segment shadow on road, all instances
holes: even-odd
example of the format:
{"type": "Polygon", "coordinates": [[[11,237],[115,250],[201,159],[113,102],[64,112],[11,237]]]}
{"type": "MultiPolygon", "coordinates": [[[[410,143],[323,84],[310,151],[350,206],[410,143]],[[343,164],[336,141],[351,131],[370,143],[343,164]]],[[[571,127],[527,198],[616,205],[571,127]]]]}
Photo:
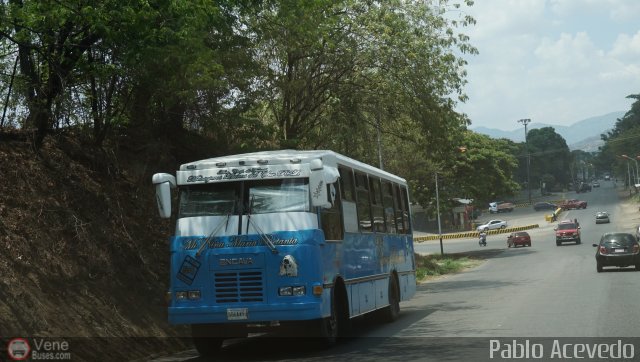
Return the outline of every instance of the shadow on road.
{"type": "Polygon", "coordinates": [[[518,256],[532,254],[537,252],[535,248],[527,247],[517,247],[519,248],[502,249],[488,248],[484,248],[476,250],[457,253],[451,253],[446,255],[457,257],[469,257],[469,258],[482,260],[494,258],[500,258],[518,256]]]}
{"type": "Polygon", "coordinates": [[[604,267],[602,273],[608,273],[612,272],[615,273],[619,273],[636,272],[635,268],[632,266],[630,267],[625,267],[621,268],[617,267],[604,267]]]}
{"type": "Polygon", "coordinates": [[[446,361],[474,361],[483,360],[487,353],[488,342],[486,338],[453,338],[423,337],[399,337],[379,338],[375,337],[364,340],[347,340],[332,348],[324,350],[315,349],[297,340],[258,338],[226,347],[219,355],[211,359],[206,359],[199,357],[188,359],[188,361],[265,361],[288,360],[321,361],[446,361]]]}
{"type": "MultiPolygon", "coordinates": [[[[248,338],[226,341],[222,350],[212,360],[201,357],[187,357],[177,360],[186,361],[265,361],[288,360],[322,361],[387,360],[423,360],[426,355],[434,361],[448,360],[447,356],[460,358],[459,347],[463,345],[469,347],[468,340],[451,338],[419,338],[411,336],[393,337],[384,337],[398,334],[437,311],[469,309],[466,304],[449,303],[440,305],[433,305],[426,309],[412,308],[403,309],[398,320],[390,324],[381,322],[380,315],[375,313],[353,320],[351,334],[335,345],[328,348],[320,346],[317,341],[304,338],[278,338],[271,335],[258,335],[248,338]]],[[[474,348],[470,353],[478,353],[474,348]]],[[[481,346],[486,349],[486,345],[481,346]]]]}
{"type": "Polygon", "coordinates": [[[445,281],[441,280],[436,283],[425,283],[420,285],[417,290],[420,292],[439,293],[464,290],[482,289],[482,290],[490,288],[501,288],[508,285],[512,285],[515,283],[498,281],[478,279],[474,279],[470,280],[465,280],[445,281]]]}

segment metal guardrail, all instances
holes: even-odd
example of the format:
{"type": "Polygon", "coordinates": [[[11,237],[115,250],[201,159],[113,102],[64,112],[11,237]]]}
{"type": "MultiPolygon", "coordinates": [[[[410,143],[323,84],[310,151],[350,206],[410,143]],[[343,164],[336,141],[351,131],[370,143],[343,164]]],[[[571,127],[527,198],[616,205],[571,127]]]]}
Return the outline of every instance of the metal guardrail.
{"type": "MultiPolygon", "coordinates": [[[[508,233],[516,231],[520,231],[527,230],[539,227],[539,224],[533,224],[529,225],[515,227],[511,227],[502,229],[496,229],[487,231],[488,235],[508,233]]],[[[469,231],[466,232],[442,234],[442,238],[445,239],[467,238],[474,237],[479,237],[479,231],[469,231]]],[[[439,240],[441,235],[427,235],[429,236],[414,237],[414,242],[419,242],[433,240],[439,240]]]]}

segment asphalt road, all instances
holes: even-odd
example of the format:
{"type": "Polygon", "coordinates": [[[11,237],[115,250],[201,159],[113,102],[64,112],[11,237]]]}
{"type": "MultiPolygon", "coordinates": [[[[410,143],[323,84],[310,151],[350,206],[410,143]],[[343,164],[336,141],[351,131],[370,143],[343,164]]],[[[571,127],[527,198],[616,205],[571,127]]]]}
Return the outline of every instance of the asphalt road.
{"type": "MultiPolygon", "coordinates": [[[[580,193],[570,192],[554,195],[553,198],[560,199],[578,199],[588,201],[588,209],[564,211],[559,217],[559,221],[566,219],[573,219],[577,218],[582,228],[583,238],[583,244],[592,241],[594,237],[599,238],[601,230],[614,230],[618,227],[628,230],[633,229],[634,225],[640,224],[640,213],[632,217],[639,217],[630,223],[626,223],[616,215],[623,208],[618,199],[618,195],[613,181],[602,181],[600,188],[594,188],[592,192],[580,193]],[[612,224],[595,225],[595,211],[608,211],[611,215],[612,224]],[[584,236],[593,238],[588,239],[584,236]]],[[[479,224],[494,219],[506,220],[509,227],[537,224],[541,227],[536,229],[528,230],[534,243],[542,238],[554,237],[553,228],[557,223],[550,223],[545,220],[545,215],[553,212],[549,210],[534,211],[532,206],[516,208],[513,212],[494,214],[484,213],[478,220],[479,224]]],[[[442,246],[444,253],[455,253],[472,251],[478,248],[478,238],[450,239],[443,239],[442,246]]],[[[432,240],[425,242],[419,242],[414,245],[416,252],[422,254],[432,254],[441,252],[439,240],[432,240]]],[[[508,234],[495,234],[487,236],[488,248],[503,248],[506,244],[508,234]]],[[[622,190],[618,184],[618,191],[622,190]]]]}
{"type": "MultiPolygon", "coordinates": [[[[395,360],[410,361],[458,361],[499,360],[508,343],[523,345],[530,338],[545,348],[542,360],[549,360],[553,344],[614,342],[618,337],[640,337],[640,300],[640,272],[629,269],[605,269],[604,273],[596,273],[594,244],[604,232],[618,230],[633,232],[634,226],[640,223],[640,212],[634,207],[625,205],[618,200],[618,194],[611,182],[603,182],[602,187],[576,197],[589,201],[588,209],[565,212],[561,218],[579,218],[582,234],[582,244],[567,243],[559,247],[555,245],[553,225],[544,222],[544,212],[521,210],[505,215],[513,226],[536,218],[542,227],[530,231],[533,247],[506,248],[506,235],[490,235],[488,247],[480,248],[475,239],[446,240],[445,252],[462,252],[480,253],[488,259],[478,267],[456,275],[446,276],[420,285],[417,294],[412,300],[401,304],[402,312],[399,320],[391,324],[379,323],[375,315],[355,322],[354,337],[330,349],[318,350],[296,340],[277,340],[261,337],[232,341],[215,360],[291,361],[295,360],[314,361],[336,360],[345,361],[395,360]],[[595,211],[609,211],[612,224],[595,224],[595,211]],[[490,353],[497,344],[499,348],[492,359],[490,353]]],[[[202,361],[193,349],[158,361],[202,361]]],[[[415,247],[420,252],[439,252],[439,242],[428,242],[415,247]]],[[[634,358],[640,357],[640,338],[627,341],[635,345],[634,358]]]]}

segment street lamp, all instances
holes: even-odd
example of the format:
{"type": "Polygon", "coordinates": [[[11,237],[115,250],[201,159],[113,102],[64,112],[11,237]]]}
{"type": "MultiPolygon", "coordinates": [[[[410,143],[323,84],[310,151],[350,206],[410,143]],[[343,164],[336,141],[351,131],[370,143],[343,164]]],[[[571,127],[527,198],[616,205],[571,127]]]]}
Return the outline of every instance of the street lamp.
{"type": "MultiPolygon", "coordinates": [[[[443,246],[443,242],[441,226],[440,208],[439,201],[438,175],[438,171],[436,171],[435,174],[435,180],[436,198],[437,216],[438,228],[438,232],[440,244],[441,255],[444,255],[443,246]]],[[[456,148],[459,153],[463,153],[467,152],[467,147],[465,146],[458,146],[456,148]]]]}
{"type": "Polygon", "coordinates": [[[640,171],[638,171],[638,165],[637,160],[639,160],[640,159],[640,155],[638,155],[634,160],[636,163],[636,183],[640,184],[640,171]]]}
{"type": "Polygon", "coordinates": [[[630,158],[626,155],[620,155],[620,157],[627,159],[627,168],[628,174],[627,189],[630,185],[631,183],[631,176],[629,162],[630,158]]]}
{"type": "MultiPolygon", "coordinates": [[[[638,184],[638,164],[637,159],[633,158],[630,157],[626,155],[622,155],[622,157],[628,160],[632,160],[634,161],[636,166],[634,178],[634,186],[637,182],[638,184]]],[[[631,185],[631,175],[629,172],[629,185],[631,185]]]]}
{"type": "Polygon", "coordinates": [[[443,248],[443,243],[441,225],[440,211],[439,202],[438,181],[438,174],[436,171],[435,176],[436,200],[437,212],[438,231],[440,243],[441,255],[444,255],[443,248]]]}
{"type": "Polygon", "coordinates": [[[518,122],[523,124],[525,129],[525,147],[527,155],[527,180],[528,198],[530,205],[532,201],[531,198],[530,177],[530,155],[528,149],[527,130],[527,126],[530,122],[532,120],[528,119],[521,119],[516,122],[518,122]]]}

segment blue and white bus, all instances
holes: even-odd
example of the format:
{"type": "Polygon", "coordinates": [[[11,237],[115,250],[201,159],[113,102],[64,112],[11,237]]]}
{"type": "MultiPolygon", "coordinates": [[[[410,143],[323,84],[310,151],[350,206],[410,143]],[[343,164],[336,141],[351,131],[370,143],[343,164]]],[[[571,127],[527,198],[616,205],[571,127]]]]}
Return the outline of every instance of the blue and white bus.
{"type": "Polygon", "coordinates": [[[302,151],[284,150],[251,153],[213,158],[181,165],[175,176],[164,173],[153,174],[160,217],[169,218],[172,213],[171,189],[178,188],[177,217],[175,235],[170,238],[171,261],[168,316],[170,324],[191,324],[194,343],[200,354],[210,355],[220,348],[225,338],[245,336],[249,333],[280,331],[312,331],[311,335],[331,343],[346,331],[352,318],[377,310],[389,321],[396,320],[400,311],[400,302],[412,297],[416,290],[415,263],[407,182],[402,178],[331,151],[302,151]]]}

